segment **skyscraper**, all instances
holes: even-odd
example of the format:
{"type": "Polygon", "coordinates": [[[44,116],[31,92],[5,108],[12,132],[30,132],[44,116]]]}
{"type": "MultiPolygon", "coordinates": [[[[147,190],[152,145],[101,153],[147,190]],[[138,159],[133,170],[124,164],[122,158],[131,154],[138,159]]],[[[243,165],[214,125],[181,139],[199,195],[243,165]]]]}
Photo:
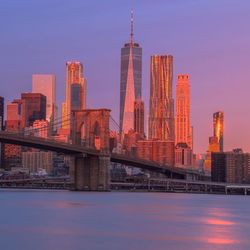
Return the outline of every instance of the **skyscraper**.
{"type": "Polygon", "coordinates": [[[134,103],[134,131],[139,134],[140,134],[143,139],[144,135],[144,102],[140,99],[136,99],[134,103]]]}
{"type": "MultiPolygon", "coordinates": [[[[3,130],[4,113],[4,98],[0,96],[0,131],[3,130]]],[[[4,147],[3,147],[4,145],[0,143],[0,167],[4,166],[3,165],[4,153],[4,147]]]]}
{"type": "Polygon", "coordinates": [[[3,128],[4,116],[4,98],[0,96],[0,130],[4,129],[3,128]]]}
{"type": "Polygon", "coordinates": [[[176,88],[176,108],[175,129],[175,144],[181,143],[185,143],[189,146],[188,147],[192,149],[192,130],[190,126],[190,90],[189,79],[189,75],[180,74],[182,75],[178,75],[178,78],[176,88]]]}
{"type": "Polygon", "coordinates": [[[131,12],[131,25],[130,42],[125,44],[121,51],[121,63],[120,86],[120,135],[126,134],[131,129],[133,129],[134,125],[134,104],[135,100],[141,98],[142,74],[142,49],[139,44],[134,42],[133,23],[133,12],[131,12]]]}
{"type": "Polygon", "coordinates": [[[213,128],[214,136],[218,138],[220,152],[223,152],[223,142],[224,126],[224,113],[219,111],[213,114],[213,128]]]}
{"type": "Polygon", "coordinates": [[[37,120],[45,120],[46,118],[46,96],[43,95],[39,93],[23,93],[21,94],[22,106],[22,113],[21,111],[22,117],[22,125],[23,127],[27,127],[32,126],[34,121],[37,120]]]}
{"type": "MultiPolygon", "coordinates": [[[[7,104],[7,108],[6,129],[8,131],[18,131],[21,129],[23,129],[22,124],[22,100],[18,99],[12,102],[7,104]]],[[[4,149],[5,155],[4,160],[5,164],[5,168],[9,169],[10,167],[15,166],[20,166],[21,164],[21,146],[17,145],[9,144],[5,144],[4,149]]]]}
{"type": "Polygon", "coordinates": [[[32,93],[40,93],[46,96],[46,120],[50,122],[51,120],[52,122],[55,120],[56,110],[57,109],[56,104],[56,79],[55,75],[51,74],[33,74],[32,77],[32,93]]]}
{"type": "Polygon", "coordinates": [[[172,91],[173,69],[173,56],[169,55],[155,55],[151,56],[150,81],[150,104],[149,102],[150,109],[149,114],[148,129],[149,139],[168,140],[173,141],[175,140],[174,127],[174,101],[172,97],[172,91]]]}
{"type": "Polygon", "coordinates": [[[83,76],[83,64],[77,61],[74,61],[70,62],[70,61],[66,63],[66,105],[65,107],[66,111],[66,115],[70,114],[72,110],[81,110],[86,108],[86,82],[83,76]]]}

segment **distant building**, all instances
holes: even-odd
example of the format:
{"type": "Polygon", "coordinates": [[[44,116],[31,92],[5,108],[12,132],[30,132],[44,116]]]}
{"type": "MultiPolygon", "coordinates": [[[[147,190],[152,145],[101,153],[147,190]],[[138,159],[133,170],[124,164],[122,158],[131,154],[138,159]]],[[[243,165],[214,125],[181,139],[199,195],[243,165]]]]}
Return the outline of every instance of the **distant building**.
{"type": "MultiPolygon", "coordinates": [[[[4,128],[4,98],[0,96],[0,130],[1,132],[4,128]]],[[[4,163],[4,144],[0,143],[0,168],[2,168],[4,163]]]]}
{"type": "Polygon", "coordinates": [[[30,152],[22,152],[22,165],[26,168],[28,168],[31,173],[35,173],[38,172],[39,169],[45,169],[48,174],[51,174],[53,171],[53,160],[55,153],[53,152],[44,152],[42,151],[38,152],[34,151],[36,152],[28,151],[30,152]]]}
{"type": "Polygon", "coordinates": [[[188,168],[192,168],[193,166],[192,162],[193,160],[193,153],[191,148],[185,143],[177,143],[176,147],[175,148],[175,166],[177,167],[188,168]]]}
{"type": "Polygon", "coordinates": [[[231,152],[216,152],[212,153],[212,169],[211,173],[212,181],[232,183],[250,183],[250,155],[249,153],[245,153],[240,149],[235,149],[231,152]]]}
{"type": "Polygon", "coordinates": [[[144,135],[144,102],[140,99],[136,99],[134,103],[134,131],[139,134],[140,134],[143,139],[144,135]]]}
{"type": "Polygon", "coordinates": [[[213,125],[214,133],[214,137],[217,137],[218,139],[219,146],[220,152],[223,152],[223,145],[224,129],[224,113],[220,111],[213,114],[213,125]]]}
{"type": "Polygon", "coordinates": [[[189,75],[187,75],[181,74],[183,75],[178,75],[178,79],[176,87],[176,108],[175,129],[175,142],[176,144],[181,143],[186,143],[191,150],[193,146],[192,139],[192,129],[190,125],[190,90],[189,79],[189,75]]]}
{"type": "Polygon", "coordinates": [[[141,98],[142,76],[142,49],[139,44],[134,42],[133,21],[134,21],[133,17],[133,13],[131,13],[131,25],[130,42],[125,44],[121,51],[121,61],[120,84],[120,135],[122,136],[127,133],[129,130],[134,128],[134,104],[135,100],[141,98]]]}
{"type": "MultiPolygon", "coordinates": [[[[22,118],[21,114],[22,112],[22,101],[18,99],[17,99],[12,102],[7,104],[6,125],[6,127],[5,125],[7,131],[19,131],[23,129],[22,124],[22,118]]],[[[21,146],[10,144],[5,144],[4,149],[5,158],[4,161],[5,168],[9,169],[12,167],[20,167],[21,165],[21,146]]]]}
{"type": "Polygon", "coordinates": [[[48,138],[49,136],[50,131],[49,128],[49,122],[46,120],[35,120],[33,124],[32,129],[34,132],[34,136],[40,137],[43,138],[48,138]]]}
{"type": "Polygon", "coordinates": [[[76,110],[81,110],[86,109],[86,81],[84,77],[83,76],[83,66],[81,62],[77,61],[68,61],[66,64],[66,100],[63,108],[64,108],[63,112],[64,112],[63,116],[65,120],[63,124],[63,128],[70,128],[70,122],[68,121],[70,117],[71,111],[76,110]]]}
{"type": "Polygon", "coordinates": [[[172,96],[173,69],[173,56],[169,55],[155,55],[151,57],[150,80],[150,96],[149,111],[148,132],[148,136],[150,140],[154,139],[162,141],[167,141],[165,140],[173,141],[175,140],[174,123],[174,100],[172,96]]]}
{"type": "Polygon", "coordinates": [[[61,116],[62,126],[61,124],[62,129],[66,129],[68,128],[69,120],[69,115],[67,115],[66,102],[63,102],[61,108],[61,116]]]}
{"type": "Polygon", "coordinates": [[[137,157],[143,159],[151,161],[154,161],[161,165],[163,165],[174,166],[175,160],[175,150],[174,141],[170,141],[150,140],[141,140],[137,142],[137,157]]]}
{"type": "Polygon", "coordinates": [[[57,110],[56,101],[56,79],[55,75],[51,74],[33,74],[32,77],[32,93],[40,93],[46,96],[46,120],[49,122],[54,122],[57,117],[56,114],[57,110]]]}
{"type": "Polygon", "coordinates": [[[4,98],[0,96],[0,130],[3,130],[4,120],[4,98]]]}
{"type": "Polygon", "coordinates": [[[34,121],[37,120],[45,120],[46,118],[46,96],[43,95],[39,93],[23,93],[21,94],[22,106],[22,125],[23,127],[27,127],[32,126],[34,121]]]}
{"type": "Polygon", "coordinates": [[[131,128],[124,136],[123,145],[125,152],[134,156],[136,155],[136,145],[137,141],[141,140],[144,138],[140,134],[136,132],[132,129],[131,128]]]}
{"type": "Polygon", "coordinates": [[[213,136],[211,137],[209,137],[209,146],[206,154],[206,158],[204,164],[204,168],[206,173],[211,173],[211,154],[214,152],[223,152],[223,137],[224,131],[223,133],[224,125],[224,116],[223,112],[217,112],[213,114],[213,136]]]}

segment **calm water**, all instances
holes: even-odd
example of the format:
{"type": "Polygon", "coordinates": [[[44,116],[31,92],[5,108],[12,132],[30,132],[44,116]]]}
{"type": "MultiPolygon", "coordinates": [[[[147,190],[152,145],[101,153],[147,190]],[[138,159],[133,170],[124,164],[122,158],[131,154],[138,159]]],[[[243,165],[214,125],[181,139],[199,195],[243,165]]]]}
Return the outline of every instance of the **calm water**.
{"type": "Polygon", "coordinates": [[[191,194],[145,193],[121,193],[117,192],[107,193],[93,193],[58,191],[32,191],[0,190],[0,249],[63,249],[175,249],[250,249],[250,197],[240,196],[205,195],[191,194]]]}

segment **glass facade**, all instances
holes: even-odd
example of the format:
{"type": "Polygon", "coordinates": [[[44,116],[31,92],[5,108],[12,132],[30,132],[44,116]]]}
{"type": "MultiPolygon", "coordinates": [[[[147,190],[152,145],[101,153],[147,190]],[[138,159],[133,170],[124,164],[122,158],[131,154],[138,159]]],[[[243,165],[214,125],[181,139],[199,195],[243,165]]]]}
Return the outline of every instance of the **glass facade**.
{"type": "Polygon", "coordinates": [[[71,84],[71,110],[80,110],[81,108],[81,85],[76,83],[75,84],[71,84]]]}
{"type": "Polygon", "coordinates": [[[173,68],[173,56],[169,55],[156,55],[151,57],[150,80],[150,104],[149,102],[150,109],[149,113],[148,134],[149,139],[166,140],[175,141],[174,124],[174,101],[172,97],[173,68]]]}
{"type": "Polygon", "coordinates": [[[127,133],[129,129],[133,129],[133,125],[134,123],[133,119],[134,115],[133,116],[134,103],[135,99],[141,99],[142,77],[142,48],[136,43],[127,43],[121,50],[121,64],[120,87],[120,133],[127,133]],[[126,94],[129,98],[126,98],[126,94]]]}

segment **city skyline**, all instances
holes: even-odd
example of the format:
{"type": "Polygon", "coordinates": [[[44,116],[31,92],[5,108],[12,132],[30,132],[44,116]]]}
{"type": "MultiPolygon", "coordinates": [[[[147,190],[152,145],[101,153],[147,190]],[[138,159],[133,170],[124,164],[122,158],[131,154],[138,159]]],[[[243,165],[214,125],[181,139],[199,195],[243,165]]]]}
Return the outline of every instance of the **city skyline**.
{"type": "MultiPolygon", "coordinates": [[[[247,132],[243,135],[238,131],[247,131],[250,122],[245,115],[248,110],[247,94],[248,88],[246,79],[248,79],[247,64],[249,36],[244,31],[247,18],[246,11],[249,4],[243,1],[238,5],[233,1],[228,1],[231,5],[223,1],[207,1],[202,4],[191,1],[178,1],[178,3],[166,3],[162,1],[156,6],[147,1],[144,8],[141,1],[134,6],[136,23],[136,39],[144,47],[143,58],[143,98],[146,106],[145,117],[147,117],[148,111],[149,83],[149,56],[156,53],[166,54],[171,53],[174,57],[174,80],[177,74],[189,73],[191,81],[191,122],[194,126],[194,152],[205,152],[207,148],[207,139],[211,133],[211,115],[220,109],[225,112],[225,151],[241,146],[245,151],[250,151],[250,146],[248,142],[250,137],[247,132]],[[169,18],[156,17],[146,18],[147,11],[153,12],[149,7],[155,10],[167,7],[175,13],[180,12],[181,21],[176,24],[174,14],[169,13],[169,18]],[[219,26],[201,20],[203,26],[195,23],[194,28],[184,30],[197,20],[207,19],[209,13],[213,15],[219,26]],[[184,37],[191,31],[195,44],[191,46],[190,41],[183,43],[179,36],[184,37]],[[233,9],[237,13],[241,13],[238,19],[232,18],[230,14],[233,9]],[[194,7],[190,12],[185,14],[185,7],[190,5],[194,7]],[[198,12],[205,8],[208,13],[203,16],[198,12]],[[231,102],[236,92],[238,97],[237,102],[231,102]],[[204,41],[209,38],[209,42],[195,47],[200,42],[204,41]],[[172,18],[171,26],[166,26],[168,19],[172,18]],[[228,39],[234,33],[239,39],[228,39]],[[235,22],[233,26],[226,26],[226,22],[235,22]],[[235,61],[241,61],[241,66],[234,65],[235,61]],[[183,21],[188,17],[193,17],[187,20],[187,24],[183,21]],[[146,26],[149,34],[144,33],[146,26]],[[192,62],[188,62],[192,54],[192,62]],[[242,89],[238,88],[240,82],[242,89]],[[166,33],[165,27],[169,28],[166,33]]],[[[7,40],[19,34],[10,23],[8,31],[4,29],[3,39],[0,43],[6,51],[1,50],[4,59],[1,65],[1,74],[4,85],[1,89],[1,95],[5,97],[5,104],[18,97],[20,92],[30,92],[31,75],[49,73],[55,74],[58,80],[58,106],[62,102],[65,83],[64,65],[66,61],[76,59],[83,63],[88,81],[88,105],[92,107],[102,106],[112,108],[114,115],[118,121],[119,110],[117,108],[119,101],[119,53],[120,47],[126,40],[129,29],[128,21],[131,4],[121,4],[120,11],[116,24],[113,25],[107,15],[112,13],[111,18],[117,15],[113,10],[118,4],[110,0],[105,8],[112,7],[111,11],[98,17],[85,31],[88,39],[84,36],[76,42],[73,38],[69,39],[73,44],[66,50],[63,42],[54,44],[62,39],[62,30],[58,29],[56,34],[52,36],[52,29],[49,29],[48,24],[39,22],[40,18],[47,12],[49,22],[52,13],[47,9],[56,5],[45,1],[44,4],[37,4],[40,9],[37,16],[31,13],[26,19],[17,11],[21,7],[17,4],[13,10],[6,2],[1,10],[12,11],[18,15],[13,15],[15,20],[20,17],[24,30],[22,38],[7,40]],[[118,39],[110,36],[103,37],[102,44],[110,43],[105,52],[99,53],[98,47],[94,47],[93,40],[96,31],[100,31],[101,35],[119,32],[118,39]],[[28,47],[24,44],[29,37],[28,31],[33,26],[29,23],[30,19],[35,24],[46,29],[40,29],[35,32],[28,47]],[[23,67],[21,61],[24,57],[31,60],[33,65],[29,67],[23,67]],[[15,62],[15,70],[11,69],[16,74],[10,75],[8,64],[15,62]],[[112,59],[109,64],[102,69],[97,65],[104,64],[105,58],[112,59]],[[94,48],[98,49],[91,59],[89,50],[94,48]],[[100,93],[95,93],[95,89],[105,85],[100,93]],[[13,45],[17,53],[9,53],[13,45]],[[15,85],[15,92],[6,86],[15,85]],[[39,38],[52,39],[52,43],[48,44],[48,40],[39,38]],[[104,29],[104,22],[109,24],[104,29]],[[36,55],[31,55],[32,50],[36,55]],[[26,57],[22,56],[25,51],[26,57]],[[98,70],[102,70],[99,75],[98,70]]],[[[90,6],[90,14],[94,12],[95,8],[87,2],[79,6],[83,8],[86,5],[90,6]]],[[[65,1],[58,10],[59,14],[63,12],[67,6],[65,1]]],[[[60,27],[57,20],[51,23],[54,29],[60,27]]],[[[176,79],[172,84],[176,86],[176,79]]],[[[84,25],[85,16],[82,20],[84,25]]],[[[17,22],[13,21],[18,28],[17,22]]],[[[36,4],[32,4],[34,9],[36,4]]]]}

